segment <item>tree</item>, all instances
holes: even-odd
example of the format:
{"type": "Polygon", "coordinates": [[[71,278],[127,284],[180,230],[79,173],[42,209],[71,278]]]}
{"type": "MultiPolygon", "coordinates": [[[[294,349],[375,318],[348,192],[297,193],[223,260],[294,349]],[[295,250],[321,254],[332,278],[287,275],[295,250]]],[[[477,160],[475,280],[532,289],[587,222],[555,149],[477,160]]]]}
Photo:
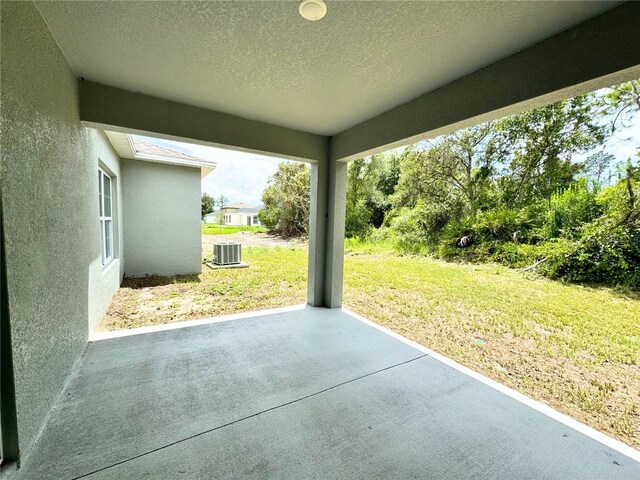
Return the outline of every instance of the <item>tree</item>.
{"type": "Polygon", "coordinates": [[[416,148],[409,148],[403,156],[402,169],[396,193],[393,198],[394,207],[414,207],[418,202],[438,204],[442,206],[448,205],[473,218],[486,202],[493,185],[492,177],[502,157],[501,138],[497,135],[491,123],[486,123],[447,135],[416,148]]]}
{"type": "Polygon", "coordinates": [[[206,193],[202,193],[201,200],[201,216],[203,217],[207,214],[213,212],[214,208],[215,205],[214,200],[209,194],[205,192],[206,193]]]}
{"type": "Polygon", "coordinates": [[[220,195],[216,200],[215,202],[219,208],[220,209],[222,209],[226,207],[229,203],[229,199],[223,195],[220,195]]]}
{"type": "Polygon", "coordinates": [[[640,111],[640,79],[617,85],[611,88],[610,91],[603,96],[602,101],[604,107],[603,114],[611,117],[611,131],[613,132],[619,127],[626,127],[634,114],[640,111]]]}
{"type": "Polygon", "coordinates": [[[391,231],[371,237],[392,239],[401,250],[418,254],[428,252],[443,258],[496,261],[537,271],[551,277],[564,277],[572,280],[617,282],[640,287],[640,149],[636,161],[629,160],[626,167],[604,149],[604,142],[611,133],[611,115],[628,122],[640,120],[640,80],[613,87],[607,93],[599,92],[570,99],[465,129],[405,148],[401,153],[376,155],[352,161],[347,174],[345,234],[349,236],[365,236],[383,223],[391,231]],[[606,122],[600,114],[606,101],[606,122]]]}
{"type": "Polygon", "coordinates": [[[262,195],[262,200],[264,207],[258,214],[261,222],[274,233],[287,237],[303,236],[308,233],[308,229],[310,205],[310,170],[308,166],[300,163],[283,162],[278,165],[278,169],[269,179],[266,187],[262,195]]]}
{"type": "Polygon", "coordinates": [[[345,235],[348,237],[363,236],[368,232],[371,213],[366,205],[366,197],[370,195],[371,185],[369,178],[366,174],[367,166],[367,160],[363,158],[349,162],[347,173],[346,207],[345,222],[345,235]]]}
{"type": "Polygon", "coordinates": [[[585,171],[593,183],[594,190],[599,191],[602,187],[610,185],[616,170],[619,165],[616,162],[616,157],[609,153],[603,151],[599,151],[592,154],[584,161],[585,171]]]}
{"type": "Polygon", "coordinates": [[[501,134],[508,149],[508,162],[505,166],[500,183],[504,203],[508,205],[521,206],[530,204],[537,199],[548,199],[554,192],[565,189],[583,169],[583,165],[573,161],[575,154],[586,152],[605,141],[605,127],[599,123],[596,113],[597,103],[593,94],[573,98],[508,117],[496,122],[496,127],[501,134]]]}
{"type": "Polygon", "coordinates": [[[223,195],[220,195],[216,200],[215,202],[219,208],[219,212],[218,217],[219,224],[224,225],[225,223],[225,215],[223,210],[229,203],[229,199],[223,195]]]}
{"type": "Polygon", "coordinates": [[[371,177],[373,185],[370,196],[366,200],[366,204],[371,213],[369,222],[373,227],[378,228],[383,224],[386,214],[391,210],[392,206],[390,198],[395,193],[400,177],[400,155],[396,154],[383,154],[371,157],[371,161],[367,173],[371,177]]]}
{"type": "Polygon", "coordinates": [[[395,154],[382,154],[355,160],[349,163],[347,178],[346,205],[345,233],[347,237],[365,236],[371,228],[379,228],[383,223],[386,214],[391,208],[390,196],[394,193],[400,176],[400,165],[399,156],[395,154]]]}
{"type": "MultiPolygon", "coordinates": [[[[609,92],[601,99],[604,106],[602,113],[611,119],[611,133],[615,133],[618,128],[625,128],[632,125],[634,117],[640,114],[640,79],[617,85],[611,88],[609,92]]],[[[640,160],[640,144],[636,153],[640,160]]]]}

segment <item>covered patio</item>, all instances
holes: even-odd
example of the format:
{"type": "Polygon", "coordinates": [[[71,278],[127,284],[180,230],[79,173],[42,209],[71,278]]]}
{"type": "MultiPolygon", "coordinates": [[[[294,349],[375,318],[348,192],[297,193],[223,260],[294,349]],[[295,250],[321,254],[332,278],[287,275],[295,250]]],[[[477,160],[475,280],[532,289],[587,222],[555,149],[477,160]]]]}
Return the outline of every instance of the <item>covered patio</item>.
{"type": "Polygon", "coordinates": [[[40,440],[18,477],[24,479],[127,478],[363,478],[622,479],[640,478],[640,463],[628,457],[622,445],[601,443],[597,433],[559,414],[553,419],[542,405],[528,402],[509,390],[498,391],[490,380],[467,374],[463,368],[345,311],[305,306],[226,320],[207,320],[184,327],[136,331],[91,341],[40,440]]]}
{"type": "Polygon", "coordinates": [[[148,478],[524,478],[640,479],[639,452],[342,310],[346,186],[348,161],[640,77],[639,2],[330,2],[326,18],[311,22],[299,16],[297,2],[135,2],[1,1],[2,69],[0,336],[0,467],[3,479],[148,478]],[[98,339],[93,332],[136,255],[122,241],[131,232],[117,211],[141,199],[122,195],[121,159],[104,131],[201,144],[308,163],[311,171],[307,307],[98,339]],[[115,192],[107,203],[98,183],[101,171],[115,192]],[[113,217],[100,216],[100,208],[113,200],[113,217]]]}

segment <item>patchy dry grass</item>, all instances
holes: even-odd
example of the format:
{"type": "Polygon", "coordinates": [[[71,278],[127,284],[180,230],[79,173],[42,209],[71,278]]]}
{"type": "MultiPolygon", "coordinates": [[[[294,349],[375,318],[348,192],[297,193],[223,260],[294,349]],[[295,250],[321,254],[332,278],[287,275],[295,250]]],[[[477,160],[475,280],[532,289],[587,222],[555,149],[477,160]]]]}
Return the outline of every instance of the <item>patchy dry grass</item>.
{"type": "MultiPolygon", "coordinates": [[[[635,447],[640,447],[640,296],[607,288],[589,288],[525,276],[518,272],[494,265],[451,264],[422,257],[403,257],[388,251],[349,245],[345,263],[345,305],[354,311],[496,380],[545,403],[635,447]]],[[[120,291],[102,324],[102,329],[121,329],[301,303],[305,302],[307,250],[302,248],[247,248],[242,255],[251,265],[250,269],[227,270],[206,270],[198,276],[128,280],[120,291]]]]}
{"type": "Polygon", "coordinates": [[[151,277],[136,279],[125,279],[121,289],[117,292],[107,314],[99,326],[99,330],[116,330],[174,322],[304,303],[306,299],[307,257],[306,249],[299,247],[283,248],[243,247],[243,260],[250,264],[249,269],[221,269],[213,270],[203,265],[203,274],[171,277],[151,277]]]}

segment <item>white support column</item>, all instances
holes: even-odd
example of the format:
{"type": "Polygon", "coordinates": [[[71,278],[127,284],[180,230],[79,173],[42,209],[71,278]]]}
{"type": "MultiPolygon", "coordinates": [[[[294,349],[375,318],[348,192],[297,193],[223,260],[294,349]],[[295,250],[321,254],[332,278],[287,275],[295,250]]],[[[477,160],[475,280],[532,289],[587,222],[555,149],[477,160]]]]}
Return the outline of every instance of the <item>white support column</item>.
{"type": "Polygon", "coordinates": [[[313,306],[324,306],[328,308],[338,308],[342,306],[344,238],[346,198],[347,163],[331,161],[313,163],[311,171],[311,205],[309,234],[308,303],[313,306]]]}

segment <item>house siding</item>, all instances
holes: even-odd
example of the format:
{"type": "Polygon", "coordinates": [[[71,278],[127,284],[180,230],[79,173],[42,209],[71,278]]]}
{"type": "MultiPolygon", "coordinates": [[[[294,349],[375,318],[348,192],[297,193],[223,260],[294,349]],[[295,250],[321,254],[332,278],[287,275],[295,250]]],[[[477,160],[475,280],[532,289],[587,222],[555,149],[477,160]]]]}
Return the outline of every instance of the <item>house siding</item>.
{"type": "Polygon", "coordinates": [[[259,215],[256,213],[238,213],[231,210],[229,210],[224,213],[224,225],[235,226],[248,226],[247,222],[247,218],[251,218],[251,226],[257,226],[262,225],[258,219],[258,223],[253,224],[253,217],[257,217],[259,215]]]}
{"type": "Polygon", "coordinates": [[[121,262],[104,278],[102,272],[98,214],[97,174],[98,157],[118,173],[119,161],[101,133],[83,127],[78,116],[78,83],[33,2],[1,2],[1,90],[2,94],[1,175],[7,268],[8,297],[20,456],[24,459],[44,424],[73,367],[87,343],[90,320],[94,323],[102,314],[119,283],[121,262]]]}
{"type": "Polygon", "coordinates": [[[253,217],[257,217],[257,213],[255,214],[237,214],[231,213],[231,222],[225,224],[228,225],[239,226],[248,226],[247,219],[251,217],[251,222],[250,226],[256,225],[260,225],[260,223],[253,224],[253,217]]]}
{"type": "Polygon", "coordinates": [[[125,276],[140,277],[151,275],[170,275],[200,273],[202,264],[200,202],[201,182],[200,169],[143,161],[122,159],[122,165],[124,212],[124,244],[125,276]]]}

